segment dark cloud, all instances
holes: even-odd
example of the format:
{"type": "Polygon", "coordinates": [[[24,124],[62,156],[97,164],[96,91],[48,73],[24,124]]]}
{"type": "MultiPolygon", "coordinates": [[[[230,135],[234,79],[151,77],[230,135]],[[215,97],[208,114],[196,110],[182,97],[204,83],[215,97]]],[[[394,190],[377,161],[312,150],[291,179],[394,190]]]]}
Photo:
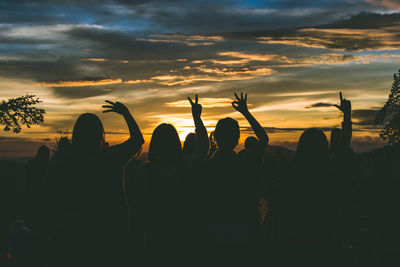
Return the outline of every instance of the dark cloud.
{"type": "Polygon", "coordinates": [[[400,20],[400,13],[384,14],[375,13],[361,12],[361,13],[354,15],[344,19],[340,20],[324,25],[318,27],[325,28],[344,28],[365,29],[373,29],[387,27],[396,26],[400,20]]]}
{"type": "Polygon", "coordinates": [[[353,110],[352,113],[352,118],[356,120],[356,124],[361,125],[375,125],[375,119],[376,115],[378,112],[378,110],[370,109],[361,109],[359,110],[353,110]]]}
{"type": "Polygon", "coordinates": [[[308,109],[311,108],[315,108],[326,107],[330,107],[334,106],[333,104],[321,102],[317,102],[319,103],[315,103],[311,105],[304,107],[308,109]]]}
{"type": "Polygon", "coordinates": [[[27,24],[32,23],[49,24],[62,23],[66,24],[89,23],[128,28],[150,32],[213,32],[227,32],[239,30],[241,31],[286,28],[322,24],[326,24],[344,17],[363,11],[383,10],[381,7],[372,6],[361,0],[350,3],[344,0],[338,1],[261,1],[256,4],[244,1],[226,0],[219,1],[205,0],[201,1],[193,0],[153,0],[145,1],[141,0],[135,1],[114,0],[98,1],[93,0],[83,1],[30,1],[26,0],[16,1],[5,1],[0,4],[0,16],[3,23],[27,24]]]}
{"type": "Polygon", "coordinates": [[[399,31],[400,13],[388,14],[360,13],[343,20],[338,20],[334,23],[321,25],[313,24],[312,27],[303,27],[262,31],[242,32],[232,32],[221,35],[227,38],[233,38],[259,40],[261,43],[274,45],[278,44],[301,47],[340,50],[355,51],[381,49],[400,49],[400,35],[399,31]]]}
{"type": "Polygon", "coordinates": [[[98,96],[111,94],[112,90],[108,88],[100,87],[100,89],[97,85],[96,87],[61,87],[53,88],[53,91],[55,95],[62,98],[73,99],[80,99],[84,98],[98,96]]]}

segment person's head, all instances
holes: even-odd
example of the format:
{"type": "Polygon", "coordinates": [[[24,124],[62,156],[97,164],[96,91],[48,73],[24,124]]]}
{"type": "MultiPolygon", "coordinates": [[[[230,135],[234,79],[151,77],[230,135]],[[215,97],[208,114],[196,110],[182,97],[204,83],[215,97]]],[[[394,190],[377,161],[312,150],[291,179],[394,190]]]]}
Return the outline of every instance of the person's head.
{"type": "Polygon", "coordinates": [[[63,137],[59,139],[58,144],[58,149],[64,149],[70,146],[70,139],[69,141],[68,137],[63,137]]]}
{"type": "Polygon", "coordinates": [[[177,132],[174,126],[170,124],[163,123],[156,127],[153,132],[149,147],[148,157],[150,162],[159,160],[160,161],[170,161],[175,160],[180,158],[182,154],[182,150],[180,140],[177,132]]]}
{"type": "Polygon", "coordinates": [[[103,126],[101,121],[97,115],[90,113],[84,113],[79,116],[75,123],[72,135],[72,146],[74,149],[88,151],[95,151],[103,148],[105,141],[105,135],[103,126]]]}
{"type": "Polygon", "coordinates": [[[240,135],[240,132],[239,125],[237,121],[229,117],[219,120],[216,126],[214,134],[218,147],[219,150],[232,150],[237,146],[240,135]]]}
{"type": "Polygon", "coordinates": [[[186,154],[190,154],[194,152],[196,143],[196,137],[195,133],[189,133],[186,137],[183,146],[183,152],[186,154]]]}
{"type": "Polygon", "coordinates": [[[322,130],[315,128],[309,128],[303,132],[299,140],[296,152],[294,156],[293,161],[295,164],[299,164],[299,166],[306,167],[314,166],[316,168],[324,168],[328,162],[329,158],[329,147],[327,139],[325,135],[322,130]]]}
{"type": "Polygon", "coordinates": [[[255,150],[258,144],[258,139],[252,136],[248,137],[247,137],[245,141],[245,150],[255,150]]]}
{"type": "Polygon", "coordinates": [[[50,157],[50,151],[48,147],[44,145],[42,145],[42,147],[41,145],[37,151],[36,158],[43,161],[48,161],[50,157]]]}
{"type": "Polygon", "coordinates": [[[333,128],[335,129],[332,129],[330,139],[330,148],[331,152],[333,152],[338,144],[341,136],[341,129],[337,128],[333,128]]]}

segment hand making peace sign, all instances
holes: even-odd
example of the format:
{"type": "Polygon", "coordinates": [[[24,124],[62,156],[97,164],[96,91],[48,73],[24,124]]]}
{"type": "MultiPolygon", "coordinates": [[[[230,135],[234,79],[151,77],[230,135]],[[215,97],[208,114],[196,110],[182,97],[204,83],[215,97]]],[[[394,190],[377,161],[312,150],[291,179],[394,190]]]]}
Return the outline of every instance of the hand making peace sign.
{"type": "Polygon", "coordinates": [[[192,108],[192,112],[193,116],[200,116],[202,112],[202,105],[198,103],[198,96],[196,93],[195,97],[195,101],[194,103],[190,97],[187,97],[190,103],[192,108]]]}

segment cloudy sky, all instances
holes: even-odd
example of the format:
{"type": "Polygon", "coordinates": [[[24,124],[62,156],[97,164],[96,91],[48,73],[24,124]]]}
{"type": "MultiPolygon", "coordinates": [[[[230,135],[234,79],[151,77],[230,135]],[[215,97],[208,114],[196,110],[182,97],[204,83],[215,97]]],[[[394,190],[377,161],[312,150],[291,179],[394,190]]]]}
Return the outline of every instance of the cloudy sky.
{"type": "Polygon", "coordinates": [[[323,0],[319,1],[271,0],[212,0],[141,0],[76,1],[72,0],[14,1],[0,0],[0,100],[30,94],[39,96],[46,111],[44,124],[25,129],[19,135],[0,131],[0,157],[32,155],[40,143],[52,144],[58,130],[72,130],[75,119],[82,112],[93,112],[100,115],[106,129],[106,138],[112,144],[122,141],[128,137],[124,121],[117,114],[101,114],[101,106],[105,99],[124,102],[137,120],[148,142],[154,127],[163,122],[174,123],[182,138],[194,129],[187,97],[198,93],[203,107],[203,118],[209,131],[213,130],[218,118],[229,116],[238,119],[242,129],[242,140],[251,133],[246,122],[230,106],[234,91],[246,90],[251,110],[270,135],[271,144],[294,148],[300,134],[306,127],[320,127],[327,130],[340,125],[340,113],[329,105],[338,103],[338,91],[342,90],[345,97],[352,100],[354,129],[353,147],[358,151],[365,151],[384,144],[379,138],[379,127],[373,125],[374,115],[387,97],[391,86],[393,74],[400,68],[400,2],[396,0],[323,0]]]}

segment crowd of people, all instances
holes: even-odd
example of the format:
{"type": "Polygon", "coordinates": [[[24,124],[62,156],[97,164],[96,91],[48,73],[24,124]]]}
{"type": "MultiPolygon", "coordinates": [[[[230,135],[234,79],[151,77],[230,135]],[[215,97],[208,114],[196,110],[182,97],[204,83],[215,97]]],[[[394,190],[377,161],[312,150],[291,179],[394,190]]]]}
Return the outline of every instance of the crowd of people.
{"type": "Polygon", "coordinates": [[[332,130],[330,143],[322,130],[315,128],[305,129],[298,142],[297,149],[289,163],[277,174],[272,170],[277,167],[266,155],[269,139],[265,130],[253,116],[247,107],[247,94],[236,94],[231,106],[247,120],[256,135],[246,138],[244,150],[236,153],[241,128],[236,120],[229,118],[220,119],[210,137],[201,119],[202,107],[196,94],[194,101],[189,97],[196,132],[188,135],[182,146],[176,129],[172,124],[162,123],[153,130],[146,161],[139,157],[144,141],[140,128],[126,106],[119,102],[106,101],[103,113],[114,112],[124,117],[131,137],[123,143],[111,146],[105,142],[105,132],[101,121],[94,113],[81,114],[75,122],[71,142],[66,137],[59,141],[57,150],[51,158],[48,148],[41,146],[36,157],[27,164],[27,202],[22,221],[13,222],[20,233],[27,229],[32,233],[32,252],[20,257],[8,240],[8,264],[25,264],[34,262],[36,266],[202,266],[290,266],[304,264],[311,266],[354,266],[354,259],[346,256],[343,248],[350,246],[354,224],[358,223],[351,207],[355,160],[350,144],[352,135],[351,102],[340,95],[340,104],[335,106],[343,113],[342,128],[332,130]]]}

